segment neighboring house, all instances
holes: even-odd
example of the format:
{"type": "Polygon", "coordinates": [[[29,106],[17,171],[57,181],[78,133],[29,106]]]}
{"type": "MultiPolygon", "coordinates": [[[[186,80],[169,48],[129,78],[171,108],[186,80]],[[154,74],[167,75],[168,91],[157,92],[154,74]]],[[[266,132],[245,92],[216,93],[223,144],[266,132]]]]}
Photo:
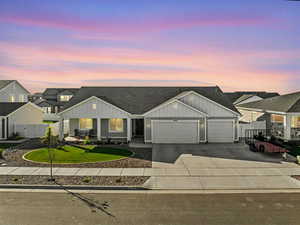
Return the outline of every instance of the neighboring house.
{"type": "Polygon", "coordinates": [[[30,92],[23,87],[18,81],[14,80],[0,80],[0,102],[28,102],[28,97],[30,94],[30,92]]]}
{"type": "Polygon", "coordinates": [[[60,118],[60,138],[63,139],[64,121],[69,121],[69,136],[76,136],[82,134],[94,137],[99,140],[108,138],[113,139],[120,139],[130,141],[135,138],[143,138],[144,142],[151,143],[190,143],[213,142],[233,142],[238,140],[238,120],[240,115],[238,111],[223,93],[219,87],[82,87],[59,114],[60,118]]]}
{"type": "Polygon", "coordinates": [[[38,107],[34,104],[30,102],[26,103],[12,103],[7,102],[3,103],[0,103],[0,139],[6,139],[12,136],[15,132],[15,125],[20,125],[20,124],[24,125],[35,124],[41,124],[43,120],[43,113],[42,109],[38,107]]]}
{"type": "Polygon", "coordinates": [[[43,99],[42,97],[42,93],[35,93],[29,96],[29,101],[33,102],[33,103],[37,101],[39,101],[43,99]]]}
{"type": "Polygon", "coordinates": [[[42,94],[42,99],[38,99],[35,103],[37,105],[43,108],[44,112],[49,114],[54,113],[59,113],[62,108],[74,95],[79,90],[76,88],[47,88],[42,94]]]}
{"type": "Polygon", "coordinates": [[[267,126],[267,130],[269,130],[269,134],[273,135],[286,141],[300,141],[300,92],[293,93],[284,95],[261,100],[259,101],[242,104],[236,106],[239,111],[243,116],[239,119],[245,122],[262,121],[266,121],[267,126]]]}
{"type": "Polygon", "coordinates": [[[235,106],[240,104],[244,104],[250,102],[258,101],[264,99],[272,97],[279,96],[279,94],[278,93],[268,92],[231,92],[233,93],[227,92],[229,93],[225,93],[225,94],[235,106]]]}

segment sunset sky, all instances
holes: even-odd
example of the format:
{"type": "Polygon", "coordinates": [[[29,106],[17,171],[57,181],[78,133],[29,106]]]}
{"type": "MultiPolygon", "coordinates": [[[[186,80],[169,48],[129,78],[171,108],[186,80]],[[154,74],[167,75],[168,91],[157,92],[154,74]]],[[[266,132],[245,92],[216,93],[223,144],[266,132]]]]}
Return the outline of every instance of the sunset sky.
{"type": "Polygon", "coordinates": [[[165,86],[208,86],[220,86],[224,91],[251,90],[276,91],[284,93],[300,90],[300,2],[280,0],[228,0],[224,1],[200,0],[51,0],[0,0],[0,79],[17,79],[31,91],[41,91],[47,87],[114,86],[150,86],[154,85],[165,86]]]}

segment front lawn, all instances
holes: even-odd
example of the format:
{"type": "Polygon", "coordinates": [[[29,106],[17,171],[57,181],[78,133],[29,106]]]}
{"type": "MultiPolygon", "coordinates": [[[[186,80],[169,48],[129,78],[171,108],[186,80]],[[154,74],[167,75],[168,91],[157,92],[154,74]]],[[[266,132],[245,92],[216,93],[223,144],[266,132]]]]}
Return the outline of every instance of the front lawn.
{"type": "MultiPolygon", "coordinates": [[[[131,151],[125,149],[121,149],[105,147],[99,147],[91,145],[89,146],[76,146],[65,145],[60,149],[56,149],[58,148],[53,149],[54,155],[53,163],[78,163],[97,162],[101,162],[121,159],[126,158],[132,155],[131,151]]],[[[24,158],[32,161],[39,162],[49,162],[48,148],[42,148],[29,152],[23,156],[24,158]]]]}

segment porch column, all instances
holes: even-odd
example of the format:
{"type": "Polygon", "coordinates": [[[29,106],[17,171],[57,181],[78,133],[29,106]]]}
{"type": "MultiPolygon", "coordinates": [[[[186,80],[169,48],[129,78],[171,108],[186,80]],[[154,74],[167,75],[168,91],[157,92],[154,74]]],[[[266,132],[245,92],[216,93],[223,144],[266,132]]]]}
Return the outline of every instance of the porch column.
{"type": "Polygon", "coordinates": [[[97,140],[99,140],[100,142],[101,138],[101,118],[97,118],[97,140]]]}
{"type": "Polygon", "coordinates": [[[64,120],[65,119],[61,118],[59,120],[59,140],[62,141],[63,141],[64,137],[64,120]]]}
{"type": "Polygon", "coordinates": [[[291,117],[292,119],[291,115],[288,115],[288,114],[284,116],[284,139],[287,141],[291,140],[291,117]]]}
{"type": "Polygon", "coordinates": [[[127,118],[127,141],[131,141],[131,118],[127,118]]]}

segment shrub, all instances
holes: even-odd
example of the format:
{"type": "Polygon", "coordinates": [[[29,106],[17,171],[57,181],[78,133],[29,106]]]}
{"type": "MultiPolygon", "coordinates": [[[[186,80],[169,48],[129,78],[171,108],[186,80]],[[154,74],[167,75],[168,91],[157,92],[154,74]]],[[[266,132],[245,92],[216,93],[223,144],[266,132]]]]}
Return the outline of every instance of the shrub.
{"type": "Polygon", "coordinates": [[[85,145],[91,144],[91,142],[89,136],[85,136],[83,143],[85,145]]]}
{"type": "Polygon", "coordinates": [[[85,179],[84,177],[82,181],[85,183],[90,183],[91,182],[91,178],[89,177],[85,177],[85,179]]]}

